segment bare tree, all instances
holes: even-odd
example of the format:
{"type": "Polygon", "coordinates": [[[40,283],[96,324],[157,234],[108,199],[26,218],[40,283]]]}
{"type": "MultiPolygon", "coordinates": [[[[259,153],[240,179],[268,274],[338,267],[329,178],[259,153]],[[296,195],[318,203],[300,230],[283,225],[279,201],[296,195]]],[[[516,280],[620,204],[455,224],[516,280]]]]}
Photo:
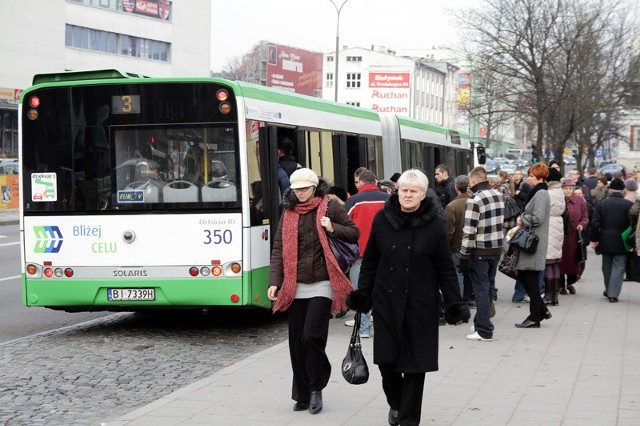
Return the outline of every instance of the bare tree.
{"type": "Polygon", "coordinates": [[[629,48],[631,31],[621,14],[623,9],[621,0],[485,0],[478,9],[453,12],[461,27],[465,29],[466,44],[473,55],[473,72],[493,76],[502,88],[494,91],[501,107],[521,117],[529,117],[535,128],[534,154],[540,159],[545,144],[553,146],[556,156],[561,156],[566,144],[575,134],[577,129],[587,127],[603,113],[603,106],[612,105],[620,91],[620,76],[624,76],[628,63],[623,53],[629,48]]]}

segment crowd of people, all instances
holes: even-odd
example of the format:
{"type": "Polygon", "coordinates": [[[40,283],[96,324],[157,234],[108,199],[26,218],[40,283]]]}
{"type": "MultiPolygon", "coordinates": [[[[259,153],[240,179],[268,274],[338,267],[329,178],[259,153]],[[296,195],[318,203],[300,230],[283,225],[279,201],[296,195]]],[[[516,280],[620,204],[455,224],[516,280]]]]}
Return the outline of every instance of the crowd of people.
{"type": "MultiPolygon", "coordinates": [[[[352,195],[329,184],[308,168],[298,168],[290,173],[290,188],[283,193],[283,214],[274,240],[268,296],[274,303],[274,311],[288,311],[290,353],[293,372],[292,397],[295,411],[308,410],[313,414],[322,411],[322,392],[330,377],[331,365],[325,352],[330,316],[343,316],[349,307],[360,317],[360,338],[369,338],[375,330],[373,362],[378,366],[389,408],[388,423],[414,425],[420,422],[425,373],[438,370],[438,325],[467,323],[471,317],[470,309],[476,309],[468,340],[486,342],[493,340],[495,305],[498,296],[495,281],[501,259],[507,254],[513,236],[521,229],[533,230],[539,242],[535,251],[518,250],[512,303],[529,302],[529,315],[516,328],[540,328],[542,321],[553,318],[549,306],[560,305],[560,295],[573,294],[584,270],[588,244],[601,256],[605,296],[611,304],[618,301],[625,273],[634,280],[640,275],[635,250],[640,199],[636,200],[637,182],[624,176],[599,176],[590,168],[584,179],[576,169],[563,178],[558,162],[533,164],[527,171],[502,172],[491,180],[484,167],[475,167],[468,175],[452,176],[446,163],[436,166],[433,189],[426,174],[417,168],[393,175],[389,180],[379,180],[371,170],[360,168],[353,174],[357,193],[352,195]],[[330,238],[359,243],[360,256],[346,273],[340,268],[330,248],[330,238]],[[505,218],[506,202],[516,206],[518,214],[505,218]]],[[[352,327],[356,321],[349,319],[344,323],[352,327]]]]}

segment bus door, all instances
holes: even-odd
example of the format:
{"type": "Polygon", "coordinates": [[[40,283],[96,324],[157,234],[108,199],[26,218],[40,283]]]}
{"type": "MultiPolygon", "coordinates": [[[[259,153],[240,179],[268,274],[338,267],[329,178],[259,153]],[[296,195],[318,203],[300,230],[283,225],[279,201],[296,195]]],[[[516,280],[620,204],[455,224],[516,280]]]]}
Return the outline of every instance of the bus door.
{"type": "Polygon", "coordinates": [[[258,209],[261,215],[263,224],[268,226],[268,239],[270,242],[269,249],[271,249],[273,244],[273,239],[277,229],[282,207],[282,198],[278,178],[278,159],[277,152],[278,128],[274,126],[260,127],[259,134],[260,176],[259,188],[252,188],[254,195],[254,200],[261,197],[261,204],[252,207],[253,210],[258,209]]]}
{"type": "Polygon", "coordinates": [[[352,195],[358,193],[354,183],[353,175],[357,168],[367,166],[367,143],[366,138],[362,138],[354,135],[338,134],[334,134],[332,138],[333,140],[334,180],[333,185],[341,187],[352,195]]]}

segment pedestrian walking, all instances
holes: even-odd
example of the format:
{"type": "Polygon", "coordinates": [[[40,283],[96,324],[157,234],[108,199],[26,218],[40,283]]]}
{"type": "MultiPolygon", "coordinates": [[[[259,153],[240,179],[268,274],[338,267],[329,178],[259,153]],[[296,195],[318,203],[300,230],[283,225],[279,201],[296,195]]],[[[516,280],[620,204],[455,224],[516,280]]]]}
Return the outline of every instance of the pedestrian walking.
{"type": "Polygon", "coordinates": [[[389,407],[388,424],[416,425],[420,423],[425,373],[438,370],[439,301],[438,293],[441,288],[446,305],[446,318],[449,323],[460,323],[469,320],[469,309],[461,300],[444,224],[435,207],[440,201],[434,197],[427,196],[428,178],[419,170],[407,170],[398,178],[398,192],[392,195],[374,219],[361,267],[358,288],[348,298],[349,308],[367,312],[372,306],[375,325],[374,346],[374,363],[378,365],[382,378],[382,385],[389,407]]]}
{"type": "Polygon", "coordinates": [[[612,303],[617,303],[621,289],[626,266],[627,250],[620,235],[629,227],[629,212],[633,203],[623,198],[624,182],[620,179],[613,179],[609,185],[609,197],[599,202],[596,206],[591,226],[592,248],[602,255],[602,268],[605,290],[602,294],[612,303]]]}
{"type": "Polygon", "coordinates": [[[295,402],[294,411],[308,410],[314,415],[323,409],[322,392],[330,379],[331,365],[325,351],[327,340],[330,314],[345,310],[345,298],[352,288],[350,282],[340,268],[329,246],[329,236],[353,243],[357,242],[360,232],[341,206],[336,201],[329,202],[327,195],[330,186],[311,170],[304,167],[293,172],[290,178],[291,188],[284,195],[284,212],[275,236],[271,258],[269,297],[274,302],[273,311],[288,311],[290,355],[293,373],[292,398],[295,402]]]}

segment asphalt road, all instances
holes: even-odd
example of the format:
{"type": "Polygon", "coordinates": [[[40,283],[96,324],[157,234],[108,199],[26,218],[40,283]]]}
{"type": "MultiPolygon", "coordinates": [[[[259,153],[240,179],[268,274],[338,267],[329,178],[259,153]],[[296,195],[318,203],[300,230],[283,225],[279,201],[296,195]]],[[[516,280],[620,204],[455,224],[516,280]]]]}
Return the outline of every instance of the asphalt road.
{"type": "Polygon", "coordinates": [[[32,308],[24,306],[22,302],[20,274],[21,268],[19,236],[19,225],[0,225],[0,343],[67,326],[110,315],[110,312],[88,313],[68,313],[37,307],[32,308]]]}

